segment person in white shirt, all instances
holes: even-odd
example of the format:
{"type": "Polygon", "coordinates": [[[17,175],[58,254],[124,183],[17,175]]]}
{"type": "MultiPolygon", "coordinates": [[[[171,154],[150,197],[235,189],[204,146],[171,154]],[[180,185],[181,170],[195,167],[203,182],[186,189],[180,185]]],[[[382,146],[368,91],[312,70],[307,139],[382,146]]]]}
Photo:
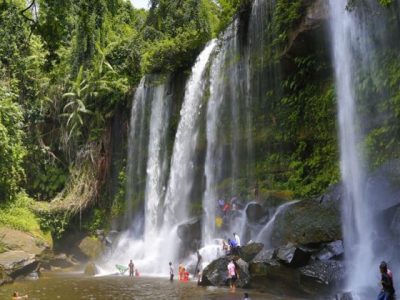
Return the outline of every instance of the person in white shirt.
{"type": "Polygon", "coordinates": [[[233,234],[236,242],[239,247],[241,246],[240,238],[237,233],[234,232],[233,234]]]}

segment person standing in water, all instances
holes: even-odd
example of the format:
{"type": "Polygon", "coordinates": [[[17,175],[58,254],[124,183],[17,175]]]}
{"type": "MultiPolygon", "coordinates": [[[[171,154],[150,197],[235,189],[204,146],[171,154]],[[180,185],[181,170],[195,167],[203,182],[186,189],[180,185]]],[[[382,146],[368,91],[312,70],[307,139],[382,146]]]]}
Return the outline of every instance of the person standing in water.
{"type": "Polygon", "coordinates": [[[198,275],[200,268],[202,257],[198,249],[196,253],[197,255],[197,264],[196,264],[194,277],[195,279],[196,275],[198,275]]]}
{"type": "Polygon", "coordinates": [[[169,262],[169,268],[170,276],[170,280],[172,283],[174,276],[174,269],[172,265],[172,262],[169,262]]]}
{"type": "Polygon", "coordinates": [[[387,265],[386,262],[382,261],[379,267],[381,275],[381,281],[382,289],[377,298],[377,300],[393,300],[394,298],[395,290],[393,286],[393,283],[392,278],[388,273],[387,265]]]}
{"type": "Polygon", "coordinates": [[[134,264],[131,259],[130,262],[128,266],[129,268],[129,276],[132,277],[134,276],[134,264]]]}
{"type": "Polygon", "coordinates": [[[236,267],[233,260],[231,260],[227,267],[228,271],[228,277],[230,280],[230,286],[231,292],[235,292],[236,286],[237,275],[236,272],[236,267]]]}

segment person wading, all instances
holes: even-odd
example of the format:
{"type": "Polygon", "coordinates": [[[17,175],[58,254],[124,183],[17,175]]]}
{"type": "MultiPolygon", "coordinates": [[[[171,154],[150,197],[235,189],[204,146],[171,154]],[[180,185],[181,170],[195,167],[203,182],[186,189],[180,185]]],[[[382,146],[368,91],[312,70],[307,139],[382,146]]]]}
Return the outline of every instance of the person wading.
{"type": "Polygon", "coordinates": [[[388,270],[386,262],[382,261],[379,267],[381,275],[381,281],[382,289],[377,298],[377,300],[393,300],[394,298],[395,290],[393,286],[393,284],[392,277],[388,274],[388,270]]]}
{"type": "Polygon", "coordinates": [[[129,268],[129,276],[132,277],[134,276],[134,264],[131,259],[130,262],[128,266],[129,268]]]}
{"type": "Polygon", "coordinates": [[[170,279],[171,283],[173,281],[174,275],[174,269],[172,265],[172,262],[169,262],[170,279]]]}
{"type": "Polygon", "coordinates": [[[231,292],[235,292],[236,286],[237,275],[236,271],[236,267],[233,260],[232,259],[228,265],[227,264],[228,273],[228,277],[230,280],[230,286],[231,292]]]}

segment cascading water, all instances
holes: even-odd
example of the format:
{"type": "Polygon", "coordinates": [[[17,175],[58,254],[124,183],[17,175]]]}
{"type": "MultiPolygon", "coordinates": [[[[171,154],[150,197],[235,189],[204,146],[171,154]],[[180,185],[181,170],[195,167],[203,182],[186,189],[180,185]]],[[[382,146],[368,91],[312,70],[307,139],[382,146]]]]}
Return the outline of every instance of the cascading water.
{"type": "Polygon", "coordinates": [[[363,193],[365,180],[364,175],[362,155],[358,148],[360,140],[360,134],[357,130],[357,126],[359,126],[356,109],[354,85],[354,57],[352,57],[352,42],[356,42],[353,36],[362,36],[360,25],[346,9],[346,1],[330,0],[332,19],[333,51],[334,57],[337,88],[339,128],[340,128],[341,171],[346,193],[343,208],[343,223],[344,241],[347,257],[351,260],[352,272],[358,276],[350,276],[349,288],[358,288],[363,285],[372,284],[369,270],[373,269],[372,263],[373,259],[371,232],[371,215],[363,193]]]}
{"type": "Polygon", "coordinates": [[[294,204],[298,202],[299,201],[290,201],[292,202],[285,203],[281,205],[277,208],[275,212],[270,219],[260,231],[256,237],[255,236],[255,241],[264,243],[264,249],[268,249],[272,248],[271,238],[272,234],[273,227],[275,222],[276,216],[284,211],[289,207],[294,204]]]}
{"type": "MultiPolygon", "coordinates": [[[[155,262],[162,257],[162,249],[168,236],[159,236],[160,221],[162,214],[162,201],[164,197],[168,171],[167,132],[169,121],[171,99],[164,84],[153,86],[144,78],[136,92],[132,109],[130,135],[132,137],[137,137],[138,144],[129,141],[128,168],[128,180],[145,180],[144,193],[144,233],[142,239],[134,226],[137,222],[133,222],[131,228],[121,235],[116,250],[104,265],[102,269],[114,270],[114,264],[126,264],[127,259],[134,259],[143,273],[157,273],[161,271],[161,266],[155,262]],[[144,155],[143,151],[147,152],[146,174],[141,173],[144,155]],[[151,104],[150,119],[146,117],[146,107],[151,104]],[[149,143],[144,145],[143,139],[149,143]]],[[[128,197],[136,197],[141,194],[141,189],[136,189],[128,193],[128,197]]],[[[128,206],[132,199],[127,199],[128,206]]],[[[129,181],[132,185],[137,183],[129,181]]]]}
{"type": "MultiPolygon", "coordinates": [[[[188,205],[190,202],[190,196],[194,180],[194,164],[195,152],[198,140],[199,128],[199,119],[205,85],[204,74],[209,57],[215,46],[215,42],[213,39],[205,48],[199,56],[196,63],[192,69],[192,74],[186,85],[184,99],[180,113],[180,120],[175,139],[173,150],[171,168],[167,193],[165,203],[164,223],[163,227],[165,232],[169,232],[171,228],[188,219],[188,205]]],[[[176,258],[179,247],[177,244],[180,239],[176,237],[174,242],[168,244],[173,254],[172,260],[176,258]]]]}
{"type": "MultiPolygon", "coordinates": [[[[225,231],[216,228],[216,217],[222,214],[217,208],[217,199],[223,199],[226,203],[235,198],[240,201],[255,199],[251,191],[257,189],[254,180],[254,143],[253,139],[255,127],[253,122],[255,107],[259,109],[265,109],[260,103],[265,102],[265,95],[267,91],[278,86],[279,74],[278,67],[267,60],[266,42],[272,45],[273,35],[266,30],[268,24],[271,20],[274,3],[270,1],[256,0],[252,6],[250,17],[247,21],[237,19],[229,26],[220,39],[217,55],[213,59],[211,67],[210,84],[210,96],[207,109],[206,129],[207,147],[205,165],[206,186],[203,198],[203,208],[205,212],[203,219],[203,245],[211,244],[216,237],[231,236],[233,231],[239,229],[244,232],[243,226],[236,226],[240,223],[245,223],[246,218],[244,212],[235,212],[231,218],[223,217],[222,228],[230,228],[225,231]]],[[[270,46],[268,54],[272,55],[274,48],[270,46]]]]}
{"type": "Polygon", "coordinates": [[[357,92],[360,88],[357,78],[371,76],[372,82],[376,81],[371,74],[376,74],[378,47],[384,47],[390,43],[387,35],[387,23],[390,19],[376,1],[365,1],[361,3],[352,10],[347,9],[348,0],[330,0],[332,44],[336,81],[336,91],[338,102],[338,112],[341,159],[340,164],[345,193],[342,211],[344,240],[347,270],[351,270],[348,275],[347,288],[358,294],[363,292],[366,287],[372,287],[376,285],[379,260],[387,259],[387,253],[375,251],[377,234],[381,221],[376,222],[377,205],[373,203],[370,194],[366,192],[367,185],[366,174],[369,163],[363,156],[361,149],[366,127],[373,123],[371,119],[363,120],[360,116],[359,104],[366,106],[376,100],[371,98],[361,99],[357,92]]]}
{"type": "Polygon", "coordinates": [[[126,204],[127,208],[125,213],[124,224],[126,228],[130,226],[134,214],[133,209],[134,198],[138,196],[141,190],[144,190],[145,186],[144,184],[146,176],[146,165],[142,162],[146,161],[147,153],[147,134],[145,134],[146,130],[146,101],[148,90],[145,86],[145,76],[141,81],[136,91],[133,101],[130,124],[128,142],[128,159],[127,170],[126,193],[126,204]]]}
{"type": "MultiPolygon", "coordinates": [[[[181,111],[181,118],[176,135],[171,162],[170,173],[168,167],[167,138],[169,121],[171,97],[165,85],[159,85],[155,87],[146,87],[143,79],[136,93],[132,110],[130,136],[128,162],[128,174],[134,174],[141,164],[138,146],[133,141],[133,137],[137,138],[145,135],[142,131],[146,126],[144,113],[147,101],[151,102],[151,115],[149,121],[146,179],[144,194],[144,234],[142,238],[133,234],[136,228],[132,228],[123,234],[115,251],[107,265],[108,269],[112,269],[114,264],[126,262],[129,257],[133,259],[143,274],[161,274],[168,270],[168,261],[176,261],[179,247],[179,239],[177,235],[177,226],[182,222],[188,219],[187,206],[190,199],[190,194],[194,179],[193,162],[197,141],[199,112],[201,108],[202,94],[205,82],[203,78],[208,59],[215,45],[213,40],[202,52],[193,68],[191,76],[187,83],[184,100],[181,111]],[[139,118],[141,126],[137,126],[139,118]]],[[[141,192],[133,190],[127,195],[133,196],[134,192],[141,192]]]]}

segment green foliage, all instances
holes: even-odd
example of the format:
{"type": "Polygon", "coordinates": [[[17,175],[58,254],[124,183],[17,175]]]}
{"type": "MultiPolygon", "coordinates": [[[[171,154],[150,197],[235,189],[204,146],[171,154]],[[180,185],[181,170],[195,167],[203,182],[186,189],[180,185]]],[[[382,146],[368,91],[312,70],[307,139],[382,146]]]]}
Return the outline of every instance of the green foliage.
{"type": "Polygon", "coordinates": [[[36,236],[47,240],[48,238],[42,230],[40,226],[38,218],[35,215],[30,208],[34,205],[34,201],[27,196],[27,195],[23,193],[19,193],[15,198],[13,202],[9,201],[0,205],[0,226],[3,226],[22,231],[28,232],[36,236]]]}
{"type": "Polygon", "coordinates": [[[362,104],[362,109],[360,112],[364,120],[368,120],[366,128],[364,145],[365,143],[366,154],[371,164],[371,168],[373,169],[390,160],[400,158],[400,142],[399,138],[400,130],[400,125],[398,121],[400,117],[400,92],[398,88],[400,84],[400,57],[396,48],[393,49],[379,52],[377,59],[371,72],[365,73],[361,72],[360,76],[356,82],[358,99],[362,104]],[[384,116],[379,118],[376,116],[384,116]]]}
{"type": "Polygon", "coordinates": [[[54,240],[58,240],[62,237],[63,233],[67,230],[70,224],[71,216],[68,212],[62,211],[50,211],[47,209],[43,209],[41,210],[37,210],[37,214],[39,219],[40,228],[46,232],[51,232],[52,236],[54,240]]]}
{"type": "Polygon", "coordinates": [[[85,218],[84,222],[83,223],[83,229],[90,233],[94,235],[98,229],[104,229],[107,225],[107,220],[106,216],[107,214],[105,210],[97,208],[95,208],[90,212],[90,216],[85,218]]]}
{"type": "Polygon", "coordinates": [[[119,172],[118,181],[118,190],[115,196],[114,197],[111,209],[111,217],[116,217],[120,216],[124,213],[126,206],[125,195],[126,195],[125,191],[126,187],[126,172],[125,168],[121,168],[123,169],[119,172]]]}
{"type": "Polygon", "coordinates": [[[305,0],[277,0],[275,4],[273,15],[272,24],[272,30],[275,37],[274,44],[282,47],[288,40],[290,31],[298,24],[302,17],[305,10],[305,0]]]}
{"type": "Polygon", "coordinates": [[[209,37],[194,29],[186,29],[186,30],[176,36],[176,37],[168,39],[164,39],[153,44],[149,50],[144,54],[142,63],[143,73],[170,73],[178,69],[188,67],[193,61],[196,54],[198,54],[200,48],[207,41],[209,37]]]}
{"type": "Polygon", "coordinates": [[[150,38],[146,46],[146,50],[143,56],[142,69],[143,73],[169,73],[180,69],[189,67],[193,62],[200,50],[212,35],[209,16],[207,8],[203,1],[191,0],[174,1],[170,0],[153,1],[146,24],[154,28],[145,30],[146,35],[150,38]]]}
{"type": "Polygon", "coordinates": [[[0,201],[8,200],[14,197],[19,188],[19,184],[24,176],[24,171],[22,167],[22,164],[26,151],[22,141],[24,133],[23,134],[22,122],[23,118],[20,106],[12,101],[13,95],[8,93],[5,91],[0,89],[0,201]]]}

